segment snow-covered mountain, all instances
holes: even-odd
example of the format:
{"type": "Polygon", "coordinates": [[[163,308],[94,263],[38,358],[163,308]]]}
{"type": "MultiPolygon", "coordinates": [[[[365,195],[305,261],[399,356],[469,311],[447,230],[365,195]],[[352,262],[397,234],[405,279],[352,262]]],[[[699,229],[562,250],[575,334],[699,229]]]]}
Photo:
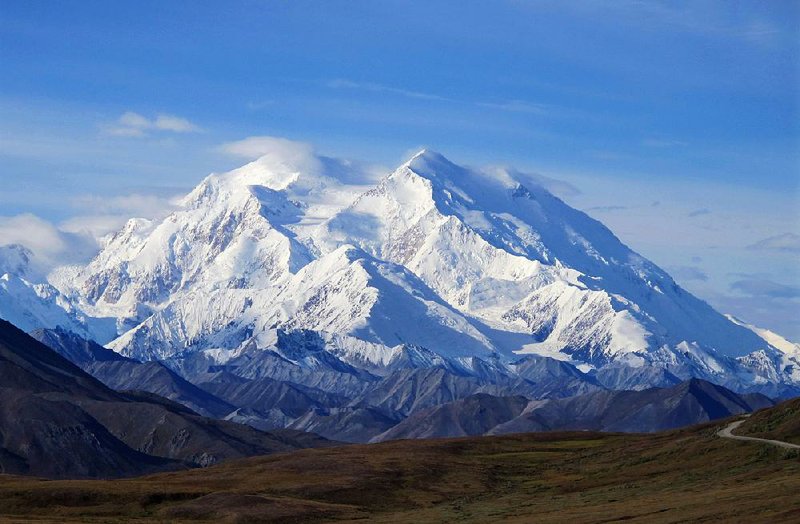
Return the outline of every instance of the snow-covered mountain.
{"type": "Polygon", "coordinates": [[[89,318],[72,304],[68,299],[53,286],[43,280],[31,266],[33,255],[29,249],[17,244],[0,246],[0,318],[5,319],[21,329],[29,331],[39,328],[52,328],[58,326],[83,336],[92,336],[97,332],[103,332],[102,322],[89,318]],[[89,323],[95,328],[90,330],[89,323]]]}
{"type": "MultiPolygon", "coordinates": [[[[655,366],[681,378],[697,376],[743,387],[758,382],[797,384],[797,355],[779,347],[762,334],[729,319],[678,286],[668,274],[621,243],[605,226],[555,197],[530,177],[510,172],[484,172],[459,166],[436,153],[424,150],[376,183],[370,183],[353,165],[323,157],[269,155],[229,173],[208,176],[161,222],[133,219],[107,241],[101,252],[85,267],[61,268],[49,276],[53,295],[36,293],[95,339],[125,355],[143,360],[174,359],[199,354],[218,364],[246,353],[275,348],[279,334],[301,329],[317,332],[328,350],[348,364],[374,372],[400,359],[461,362],[470,357],[509,362],[522,354],[540,354],[575,363],[583,369],[622,369],[605,375],[625,382],[655,375],[641,371],[655,366]],[[113,322],[116,331],[101,328],[113,322]]],[[[60,326],[59,319],[36,320],[37,312],[24,328],[60,326]]],[[[15,315],[7,299],[0,316],[15,315]]]]}
{"type": "Polygon", "coordinates": [[[527,343],[520,345],[521,338],[496,342],[504,350],[531,352],[564,352],[583,362],[602,363],[617,355],[691,342],[737,357],[762,347],[764,342],[752,333],[737,327],[705,303],[680,288],[666,273],[622,244],[608,229],[585,214],[570,207],[539,186],[528,187],[508,173],[491,176],[455,165],[437,153],[423,151],[322,225],[315,237],[317,245],[355,244],[376,257],[404,265],[462,313],[483,321],[491,328],[528,337],[527,343]]]}

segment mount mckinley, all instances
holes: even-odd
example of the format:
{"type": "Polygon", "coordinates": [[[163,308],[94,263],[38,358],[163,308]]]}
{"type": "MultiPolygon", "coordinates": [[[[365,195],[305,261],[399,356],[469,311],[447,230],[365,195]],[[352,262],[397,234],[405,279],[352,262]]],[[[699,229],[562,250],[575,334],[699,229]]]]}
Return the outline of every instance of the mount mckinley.
{"type": "MultiPolygon", "coordinates": [[[[558,199],[533,177],[512,171],[483,172],[458,166],[437,153],[424,150],[376,183],[364,177],[357,165],[311,154],[270,154],[231,172],[207,177],[162,221],[134,219],[105,240],[100,253],[85,266],[63,266],[38,279],[30,268],[30,253],[19,245],[0,248],[0,315],[68,357],[83,347],[78,365],[113,387],[143,390],[157,373],[161,396],[182,395],[196,411],[222,416],[263,429],[286,427],[313,431],[342,440],[378,439],[411,414],[445,405],[449,411],[486,404],[508,415],[489,428],[535,411],[559,398],[591,396],[606,390],[669,388],[694,378],[712,382],[739,393],[785,397],[800,394],[800,346],[721,314],[680,287],[668,274],[624,245],[602,224],[558,199]],[[108,358],[100,346],[87,350],[90,339],[116,352],[108,358]],[[148,361],[159,361],[159,369],[132,368],[148,361]]],[[[691,381],[680,393],[704,390],[691,381]]],[[[752,398],[730,405],[754,406],[752,398]]]]}

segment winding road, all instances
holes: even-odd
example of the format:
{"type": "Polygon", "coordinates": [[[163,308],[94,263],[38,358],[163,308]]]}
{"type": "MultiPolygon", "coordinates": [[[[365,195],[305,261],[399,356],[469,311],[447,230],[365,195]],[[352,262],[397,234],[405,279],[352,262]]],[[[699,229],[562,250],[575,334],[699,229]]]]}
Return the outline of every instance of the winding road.
{"type": "Polygon", "coordinates": [[[746,419],[743,419],[732,422],[717,433],[719,437],[743,441],[748,441],[764,443],[773,445],[787,449],[800,449],[800,445],[790,443],[781,441],[754,437],[734,435],[732,431],[744,423],[746,419]]]}

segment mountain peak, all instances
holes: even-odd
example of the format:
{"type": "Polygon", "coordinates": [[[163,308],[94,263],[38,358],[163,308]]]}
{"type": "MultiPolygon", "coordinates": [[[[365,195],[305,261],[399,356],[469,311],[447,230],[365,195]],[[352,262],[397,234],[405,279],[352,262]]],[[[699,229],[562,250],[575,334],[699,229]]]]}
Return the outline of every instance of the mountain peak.
{"type": "Polygon", "coordinates": [[[417,159],[425,159],[440,158],[444,158],[442,154],[437,151],[427,148],[423,148],[413,155],[411,157],[407,162],[411,162],[417,159]]]}
{"type": "Polygon", "coordinates": [[[404,165],[416,173],[427,178],[445,176],[451,173],[463,171],[463,169],[453,163],[440,153],[429,149],[422,149],[408,160],[404,165]]]}
{"type": "Polygon", "coordinates": [[[264,188],[271,191],[302,192],[336,186],[336,181],[328,175],[325,160],[309,150],[294,148],[270,152],[240,167],[224,173],[215,173],[208,176],[190,193],[184,199],[184,203],[190,206],[211,200],[215,201],[226,195],[234,195],[238,198],[249,199],[253,188],[264,188]]]}

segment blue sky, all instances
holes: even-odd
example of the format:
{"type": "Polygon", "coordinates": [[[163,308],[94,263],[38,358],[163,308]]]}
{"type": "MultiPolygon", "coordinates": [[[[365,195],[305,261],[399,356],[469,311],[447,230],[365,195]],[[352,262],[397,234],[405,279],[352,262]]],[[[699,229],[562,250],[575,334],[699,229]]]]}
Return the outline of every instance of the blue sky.
{"type": "Polygon", "coordinates": [[[390,167],[421,146],[434,148],[458,162],[477,165],[506,164],[567,181],[573,188],[560,196],[606,223],[628,244],[672,272],[679,282],[721,309],[800,341],[800,2],[515,1],[485,2],[302,1],[156,2],[58,2],[5,0],[0,6],[0,229],[0,243],[17,240],[21,233],[53,261],[80,259],[92,250],[74,239],[86,228],[96,233],[115,227],[123,216],[159,214],[169,198],[195,185],[206,173],[232,168],[245,160],[225,153],[224,144],[263,134],[310,142],[321,152],[390,167]]]}

